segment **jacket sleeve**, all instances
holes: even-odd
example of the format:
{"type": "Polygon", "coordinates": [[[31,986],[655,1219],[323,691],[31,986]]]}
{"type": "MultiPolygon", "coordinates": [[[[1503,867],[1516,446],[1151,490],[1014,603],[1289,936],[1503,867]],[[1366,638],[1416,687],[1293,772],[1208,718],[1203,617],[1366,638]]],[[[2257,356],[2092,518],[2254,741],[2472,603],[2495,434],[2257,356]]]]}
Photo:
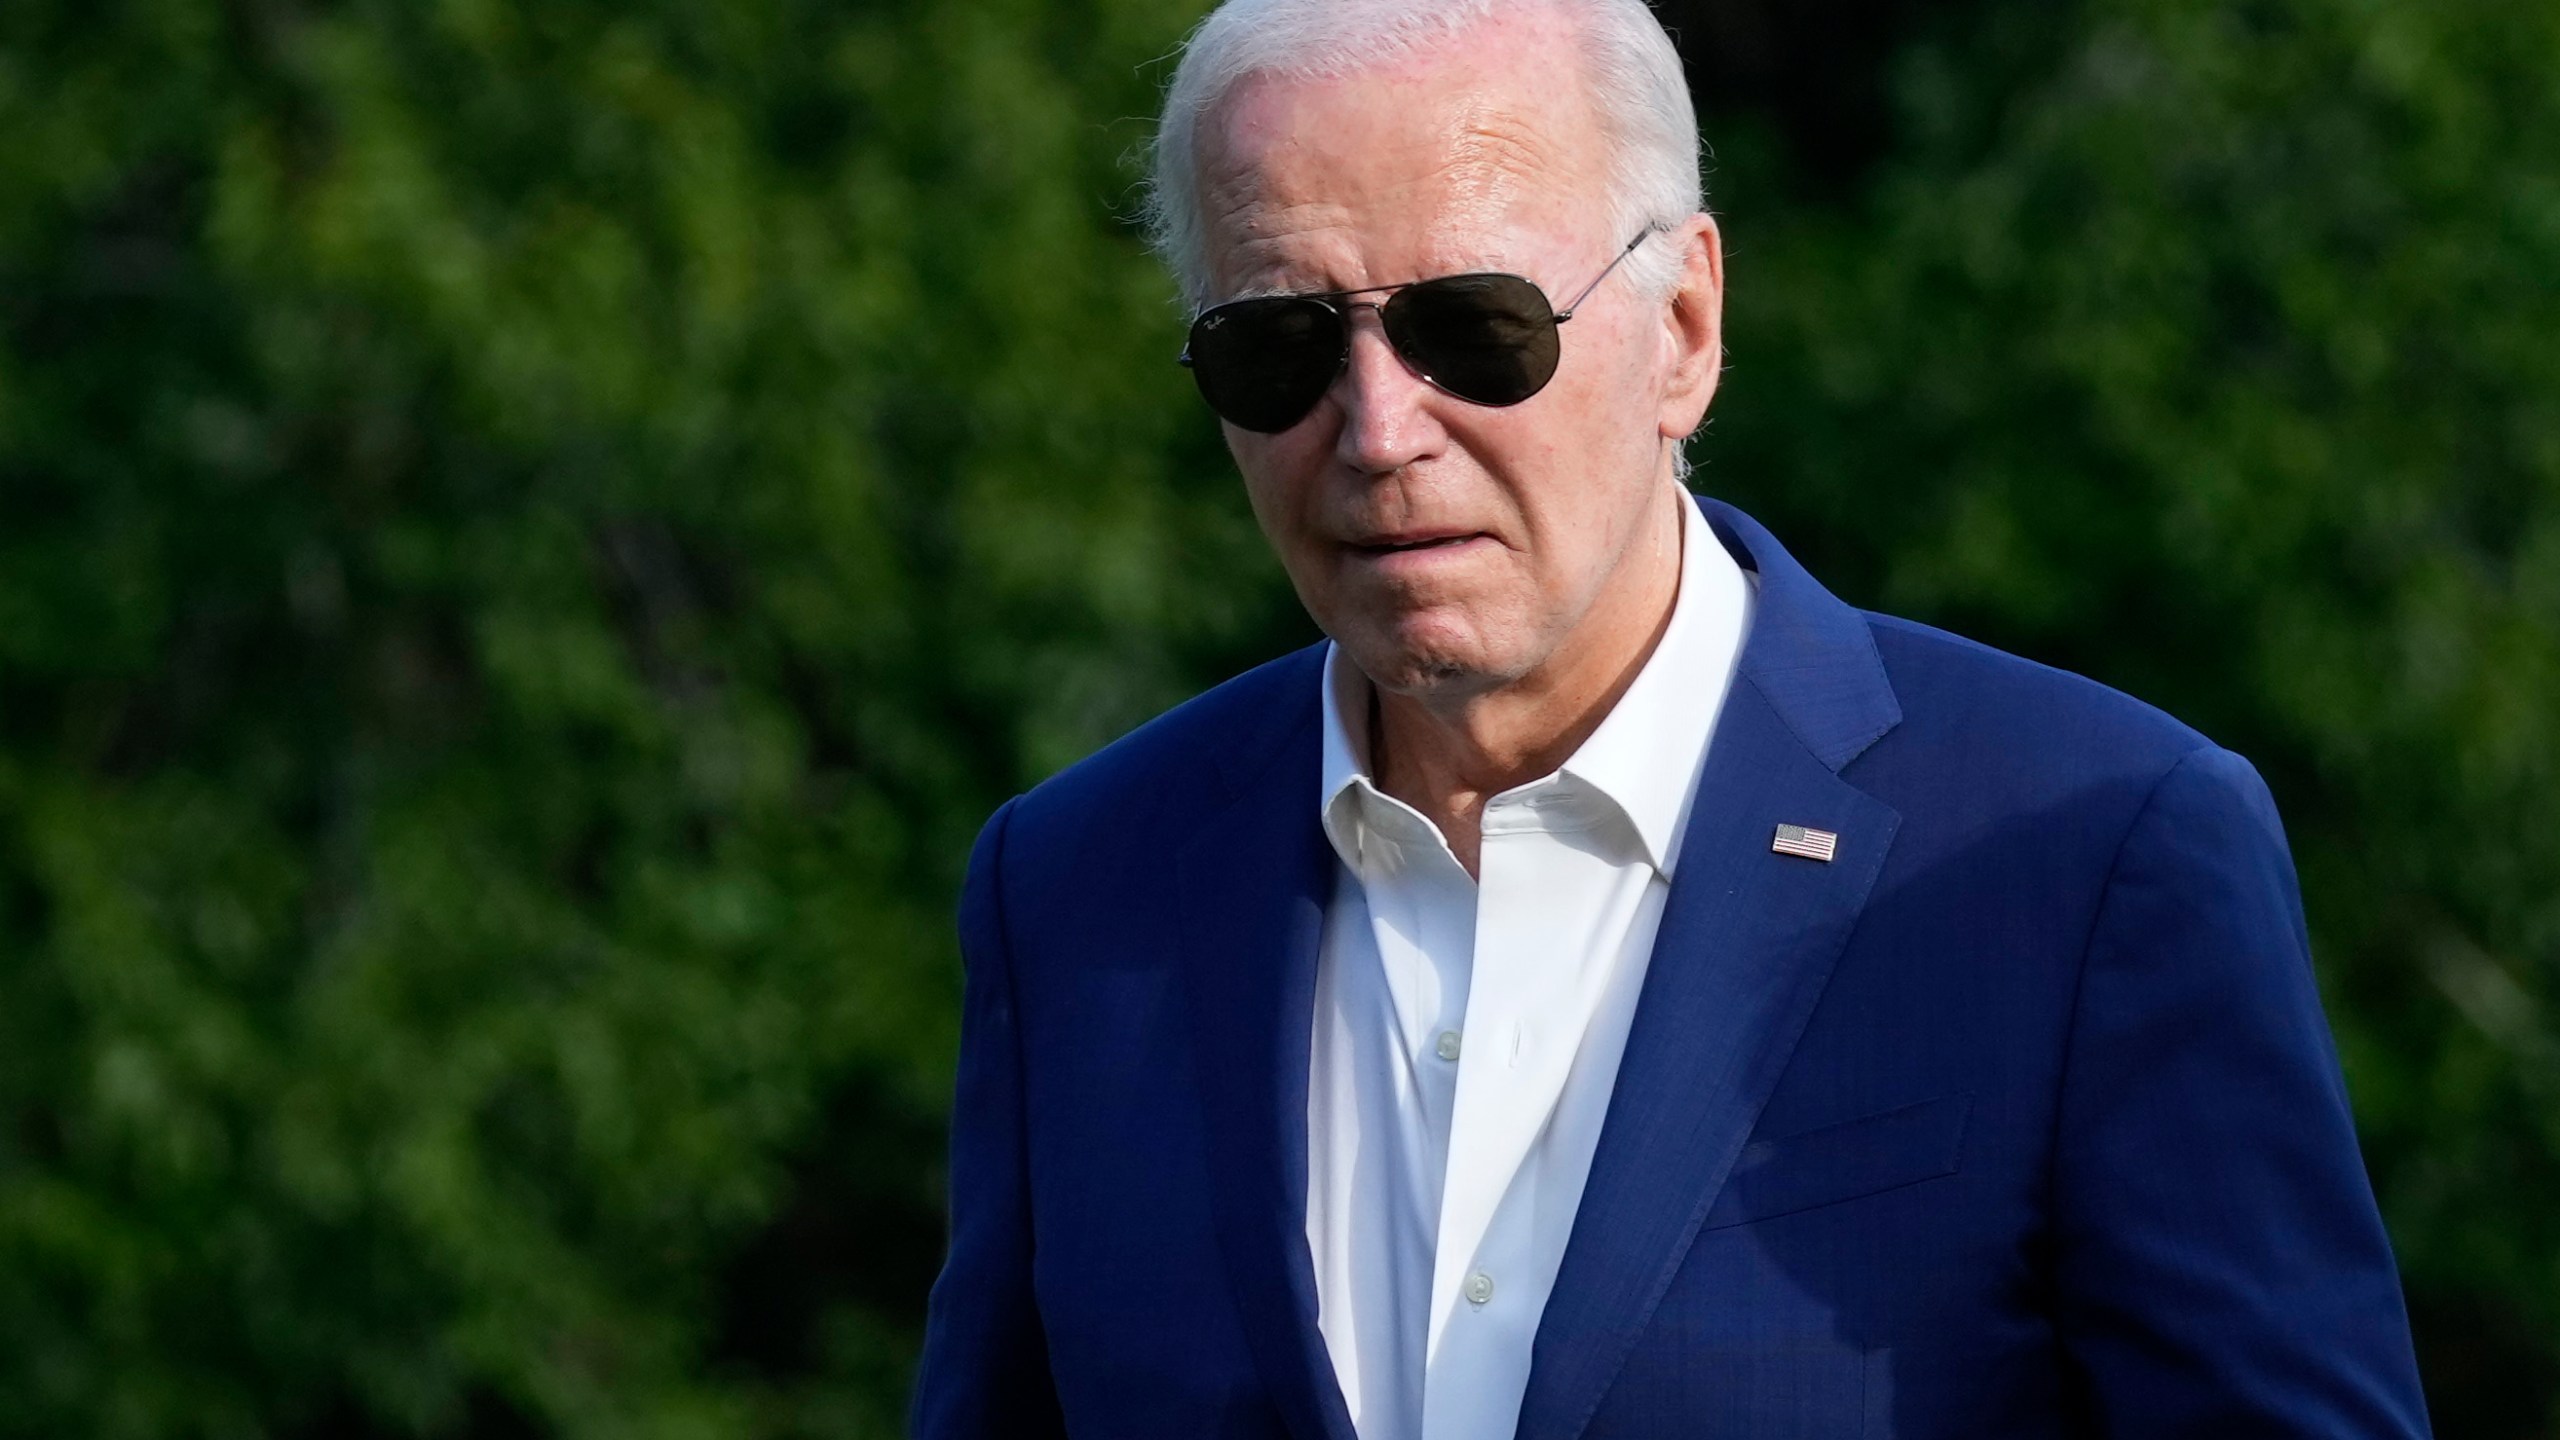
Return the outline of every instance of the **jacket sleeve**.
{"type": "Polygon", "coordinates": [[[1013,807],[1010,801],[985,826],[973,851],[960,907],[960,935],[966,975],[961,1043],[949,1141],[950,1242],[946,1262],[932,1290],[911,1415],[911,1432],[919,1440],[1024,1440],[1064,1434],[1032,1282],[1032,1240],[1020,1050],[1000,873],[1005,831],[1013,807]]]}
{"type": "Polygon", "coordinates": [[[2120,846],[2085,957],[2058,1119],[2054,1195],[2058,1324],[2102,1433],[2122,1437],[2201,1435],[2411,1437],[2429,1433],[2396,1269],[2359,1154],[2341,1074],[2314,984],[2294,871],[2269,792],[2240,757],[2208,746],[2188,754],[2160,779],[2120,846]]]}

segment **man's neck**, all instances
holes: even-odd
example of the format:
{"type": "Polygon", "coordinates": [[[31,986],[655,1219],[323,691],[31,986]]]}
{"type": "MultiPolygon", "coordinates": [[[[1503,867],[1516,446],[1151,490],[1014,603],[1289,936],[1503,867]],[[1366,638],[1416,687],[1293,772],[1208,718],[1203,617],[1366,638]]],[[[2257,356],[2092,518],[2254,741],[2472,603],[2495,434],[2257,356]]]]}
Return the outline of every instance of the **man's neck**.
{"type": "MultiPolygon", "coordinates": [[[[1432,820],[1469,876],[1478,875],[1483,807],[1493,796],[1552,773],[1577,751],[1610,713],[1642,670],[1670,623],[1680,589],[1685,511],[1673,511],[1668,525],[1636,543],[1608,590],[1544,665],[1509,685],[1443,702],[1370,688],[1370,765],[1378,787],[1432,820]]],[[[1685,491],[1675,491],[1678,506],[1690,505],[1685,491]]]]}

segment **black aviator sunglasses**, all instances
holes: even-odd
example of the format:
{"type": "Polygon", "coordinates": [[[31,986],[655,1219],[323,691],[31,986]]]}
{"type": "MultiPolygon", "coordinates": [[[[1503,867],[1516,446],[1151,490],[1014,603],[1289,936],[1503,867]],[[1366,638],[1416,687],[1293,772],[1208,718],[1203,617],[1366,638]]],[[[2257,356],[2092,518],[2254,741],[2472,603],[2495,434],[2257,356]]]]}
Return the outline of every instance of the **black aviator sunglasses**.
{"type": "Polygon", "coordinates": [[[1347,365],[1353,297],[1386,294],[1384,302],[1365,302],[1378,312],[1387,339],[1406,365],[1434,388],[1474,404],[1497,407],[1518,404],[1539,392],[1554,375],[1561,354],[1558,329],[1635,249],[1664,226],[1653,225],[1640,232],[1559,312],[1532,281],[1505,273],[1468,273],[1359,290],[1252,297],[1214,306],[1196,317],[1178,363],[1191,369],[1204,399],[1219,416],[1246,430],[1269,434],[1287,430],[1310,413],[1347,365]]]}

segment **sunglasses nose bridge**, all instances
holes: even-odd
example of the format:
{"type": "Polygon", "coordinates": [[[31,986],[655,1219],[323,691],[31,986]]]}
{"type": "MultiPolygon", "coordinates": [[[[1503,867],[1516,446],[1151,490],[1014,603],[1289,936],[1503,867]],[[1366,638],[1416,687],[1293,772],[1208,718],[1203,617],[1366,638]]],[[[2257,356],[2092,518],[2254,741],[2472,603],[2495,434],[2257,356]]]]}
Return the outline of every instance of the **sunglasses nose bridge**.
{"type": "Polygon", "coordinates": [[[1422,358],[1410,352],[1395,330],[1387,324],[1388,309],[1394,296],[1379,299],[1354,299],[1335,302],[1342,321],[1346,353],[1346,373],[1357,371],[1361,336],[1367,333],[1392,356],[1403,371],[1413,379],[1427,386],[1437,386],[1422,358]]]}
{"type": "Polygon", "coordinates": [[[1419,365],[1392,340],[1376,301],[1341,301],[1346,343],[1346,361],[1335,381],[1334,398],[1341,420],[1336,442],[1337,455],[1353,469],[1367,475],[1395,471],[1433,453],[1442,443],[1442,431],[1429,403],[1438,388],[1419,365]]]}
{"type": "Polygon", "coordinates": [[[1432,383],[1426,368],[1398,342],[1394,332],[1385,324],[1385,301],[1358,299],[1336,302],[1343,329],[1345,363],[1336,383],[1347,380],[1364,392],[1377,389],[1377,381],[1389,378],[1385,375],[1363,376],[1363,352],[1375,356],[1382,350],[1407,377],[1426,386],[1432,383]]]}
{"type": "Polygon", "coordinates": [[[1356,346],[1359,336],[1365,331],[1375,331],[1384,339],[1383,308],[1381,301],[1350,299],[1333,302],[1340,320],[1346,349],[1356,346]]]}

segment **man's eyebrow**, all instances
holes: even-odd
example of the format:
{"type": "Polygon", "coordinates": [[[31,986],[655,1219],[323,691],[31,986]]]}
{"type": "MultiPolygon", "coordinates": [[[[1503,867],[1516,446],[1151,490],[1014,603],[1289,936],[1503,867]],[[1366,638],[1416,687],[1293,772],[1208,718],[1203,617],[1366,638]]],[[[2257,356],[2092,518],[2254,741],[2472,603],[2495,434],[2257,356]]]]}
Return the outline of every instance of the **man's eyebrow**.
{"type": "MultiPolygon", "coordinates": [[[[1257,278],[1210,302],[1214,304],[1261,298],[1319,298],[1350,293],[1339,288],[1315,284],[1295,284],[1278,278],[1257,278]]],[[[1272,268],[1261,272],[1263,277],[1272,276],[1272,268]]]]}
{"type": "Polygon", "coordinates": [[[1260,280],[1240,286],[1235,290],[1207,303],[1213,305],[1260,298],[1309,298],[1324,299],[1384,292],[1431,280],[1466,274],[1521,273],[1517,267],[1482,256],[1474,256],[1390,280],[1354,287],[1294,285],[1277,281],[1260,280]]]}
{"type": "Polygon", "coordinates": [[[1346,293],[1336,290],[1304,289],[1275,284],[1245,286],[1218,303],[1265,298],[1321,298],[1346,293]]]}

